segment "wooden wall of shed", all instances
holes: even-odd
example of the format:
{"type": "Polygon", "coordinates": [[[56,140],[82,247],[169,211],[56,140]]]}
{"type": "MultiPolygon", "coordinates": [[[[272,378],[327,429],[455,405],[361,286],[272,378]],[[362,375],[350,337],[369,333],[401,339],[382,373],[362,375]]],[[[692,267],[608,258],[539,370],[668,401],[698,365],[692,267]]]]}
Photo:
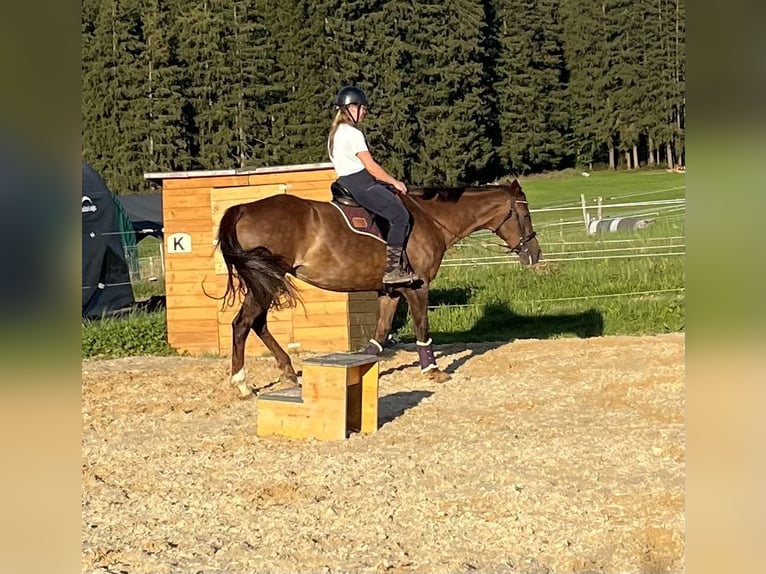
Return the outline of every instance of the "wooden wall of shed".
{"type": "MultiPolygon", "coordinates": [[[[222,301],[206,296],[204,290],[213,297],[221,297],[225,291],[227,278],[224,262],[219,250],[214,248],[219,221],[228,207],[280,193],[291,194],[308,199],[327,201],[331,198],[329,187],[335,176],[334,169],[320,169],[231,176],[204,176],[181,179],[168,179],[163,182],[163,205],[166,237],[178,232],[188,233],[192,239],[192,251],[188,253],[166,253],[166,283],[169,342],[174,348],[192,353],[212,352],[229,355],[232,342],[231,322],[239,309],[239,302],[228,308],[222,308],[222,301]]],[[[352,351],[364,346],[374,331],[377,308],[375,293],[344,294],[321,290],[295,279],[302,301],[296,308],[269,312],[268,328],[284,349],[319,351],[352,351]]],[[[269,353],[258,337],[252,332],[247,343],[246,354],[257,355],[269,353]]]]}

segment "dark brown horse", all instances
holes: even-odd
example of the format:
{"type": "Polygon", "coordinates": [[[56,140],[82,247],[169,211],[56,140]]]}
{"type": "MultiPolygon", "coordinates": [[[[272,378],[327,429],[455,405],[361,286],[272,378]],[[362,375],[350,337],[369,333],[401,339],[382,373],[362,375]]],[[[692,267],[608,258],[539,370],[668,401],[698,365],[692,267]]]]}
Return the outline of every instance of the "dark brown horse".
{"type": "Polygon", "coordinates": [[[524,265],[537,264],[540,254],[525,195],[516,179],[511,184],[475,188],[415,189],[402,198],[411,215],[411,230],[406,249],[410,264],[422,281],[405,287],[385,288],[381,281],[386,262],[385,244],[374,238],[355,233],[348,227],[339,211],[328,202],[311,201],[288,195],[278,195],[228,208],[220,222],[218,240],[228,271],[227,301],[232,305],[238,292],[244,295],[242,306],[232,323],[233,331],[231,382],[239,387],[242,396],[252,395],[245,382],[244,357],[246,339],[252,328],[276,359],[282,371],[282,379],[297,383],[297,377],[289,357],[267,329],[267,312],[270,307],[294,304],[296,295],[286,275],[292,275],[319,288],[338,292],[374,291],[378,293],[379,308],[376,332],[365,352],[379,354],[390,330],[396,307],[402,294],[406,298],[413,321],[422,372],[439,382],[448,378],[436,365],[431,345],[427,315],[428,291],[448,248],[478,229],[489,229],[505,241],[510,251],[517,254],[524,265]],[[234,283],[234,270],[240,282],[234,283]]]}

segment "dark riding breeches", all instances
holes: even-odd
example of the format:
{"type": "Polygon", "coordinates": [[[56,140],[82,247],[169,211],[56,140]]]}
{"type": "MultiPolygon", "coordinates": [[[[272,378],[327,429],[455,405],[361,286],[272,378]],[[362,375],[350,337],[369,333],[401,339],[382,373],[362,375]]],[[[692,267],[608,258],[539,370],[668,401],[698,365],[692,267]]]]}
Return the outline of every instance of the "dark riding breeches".
{"type": "Polygon", "coordinates": [[[409,214],[399,197],[387,188],[373,180],[374,179],[365,171],[347,176],[340,177],[338,181],[347,188],[357,202],[369,211],[387,220],[390,224],[387,240],[388,245],[395,247],[403,247],[405,240],[409,223],[409,214]]]}

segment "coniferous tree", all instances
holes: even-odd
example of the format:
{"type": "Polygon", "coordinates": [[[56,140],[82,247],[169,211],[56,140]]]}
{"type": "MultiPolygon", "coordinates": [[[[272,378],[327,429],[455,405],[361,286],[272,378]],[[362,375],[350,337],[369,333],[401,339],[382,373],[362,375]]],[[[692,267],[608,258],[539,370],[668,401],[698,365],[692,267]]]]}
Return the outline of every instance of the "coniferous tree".
{"type": "Polygon", "coordinates": [[[187,135],[197,168],[206,169],[236,168],[238,160],[236,130],[237,97],[231,82],[233,71],[232,57],[234,17],[233,0],[198,0],[192,3],[185,3],[178,17],[179,34],[179,59],[185,71],[185,95],[187,103],[187,135]]]}
{"type": "Polygon", "coordinates": [[[143,190],[142,172],[288,164],[327,161],[326,140],[335,92],[346,83],[365,89],[372,105],[364,128],[376,158],[397,176],[412,184],[484,181],[497,175],[497,168],[535,171],[608,160],[614,168],[619,158],[627,164],[683,161],[685,117],[685,0],[603,0],[598,4],[561,0],[418,0],[84,0],[82,6],[82,83],[83,155],[119,194],[143,190]]]}
{"type": "Polygon", "coordinates": [[[177,3],[158,0],[144,0],[142,5],[143,23],[145,39],[145,65],[144,96],[146,104],[144,116],[148,124],[147,139],[144,143],[143,158],[142,162],[144,171],[174,171],[191,167],[191,157],[184,136],[183,109],[184,105],[182,69],[177,59],[176,49],[178,29],[174,24],[178,13],[177,3]]]}
{"type": "Polygon", "coordinates": [[[573,127],[573,140],[578,164],[586,165],[600,161],[607,157],[611,168],[616,168],[615,146],[617,131],[614,112],[613,79],[609,72],[611,64],[611,38],[614,32],[607,23],[605,0],[601,3],[580,2],[575,0],[561,0],[561,11],[564,30],[564,45],[569,79],[567,90],[573,127]]]}
{"type": "Polygon", "coordinates": [[[83,155],[100,172],[115,193],[124,193],[139,190],[143,185],[144,158],[141,144],[147,140],[148,124],[145,120],[146,103],[143,97],[145,70],[142,64],[146,49],[140,0],[108,0],[95,7],[90,6],[86,13],[93,17],[92,35],[83,50],[83,80],[94,87],[83,92],[83,109],[87,128],[84,132],[83,155]]]}
{"type": "Polygon", "coordinates": [[[573,154],[568,142],[569,124],[566,99],[566,77],[562,33],[558,10],[559,0],[496,0],[499,21],[499,76],[495,85],[502,138],[501,153],[507,167],[524,172],[557,169],[569,163],[573,154]]]}

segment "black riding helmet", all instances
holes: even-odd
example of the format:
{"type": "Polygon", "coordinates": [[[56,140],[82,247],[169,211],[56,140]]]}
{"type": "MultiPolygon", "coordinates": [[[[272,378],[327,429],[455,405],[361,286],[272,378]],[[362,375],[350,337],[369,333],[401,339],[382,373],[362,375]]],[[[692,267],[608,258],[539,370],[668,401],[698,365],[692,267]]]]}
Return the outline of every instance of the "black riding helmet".
{"type": "Polygon", "coordinates": [[[368,107],[368,102],[365,94],[361,89],[351,86],[345,86],[336,94],[336,107],[340,108],[344,108],[350,105],[355,104],[368,107]]]}

